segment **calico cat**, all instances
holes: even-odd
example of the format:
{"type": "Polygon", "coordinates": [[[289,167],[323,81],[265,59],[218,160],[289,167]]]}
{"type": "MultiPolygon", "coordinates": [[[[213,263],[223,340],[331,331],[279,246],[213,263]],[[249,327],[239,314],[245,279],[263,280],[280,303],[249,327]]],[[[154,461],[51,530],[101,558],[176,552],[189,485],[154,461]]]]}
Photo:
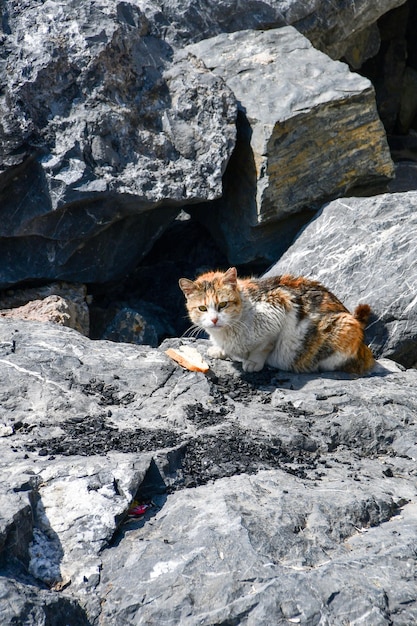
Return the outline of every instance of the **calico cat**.
{"type": "Polygon", "coordinates": [[[242,362],[243,370],[249,372],[260,371],[266,364],[282,370],[304,372],[340,370],[361,375],[373,368],[374,360],[371,350],[364,342],[364,332],[371,310],[368,304],[359,305],[352,315],[334,295],[318,282],[301,277],[286,275],[260,279],[252,278],[238,279],[236,269],[232,267],[225,272],[216,271],[203,274],[194,281],[184,278],[180,279],[179,284],[186,297],[186,304],[189,316],[195,326],[205,330],[211,338],[213,345],[209,350],[209,355],[218,358],[228,358],[242,362]]]}

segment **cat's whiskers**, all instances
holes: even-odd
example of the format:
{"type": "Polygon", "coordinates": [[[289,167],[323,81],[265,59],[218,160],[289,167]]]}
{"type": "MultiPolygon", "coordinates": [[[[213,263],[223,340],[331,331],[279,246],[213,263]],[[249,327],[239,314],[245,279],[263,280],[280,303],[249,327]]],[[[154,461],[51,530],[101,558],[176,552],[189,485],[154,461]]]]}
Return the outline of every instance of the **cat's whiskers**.
{"type": "Polygon", "coordinates": [[[181,336],[181,338],[185,337],[196,338],[202,333],[205,332],[204,329],[199,326],[195,324],[192,324],[189,328],[184,331],[184,332],[181,336]]]}

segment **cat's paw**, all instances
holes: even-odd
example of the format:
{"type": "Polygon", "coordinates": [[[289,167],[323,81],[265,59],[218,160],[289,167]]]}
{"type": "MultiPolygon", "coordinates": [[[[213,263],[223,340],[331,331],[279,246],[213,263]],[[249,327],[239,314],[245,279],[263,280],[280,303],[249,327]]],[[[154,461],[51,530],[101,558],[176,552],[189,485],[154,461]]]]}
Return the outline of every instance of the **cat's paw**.
{"type": "Polygon", "coordinates": [[[210,346],[207,351],[207,355],[210,357],[218,359],[226,359],[226,354],[223,349],[217,346],[210,346]]]}
{"type": "Polygon", "coordinates": [[[265,362],[261,362],[252,360],[246,360],[242,362],[242,367],[245,372],[257,372],[262,370],[265,362]]]}

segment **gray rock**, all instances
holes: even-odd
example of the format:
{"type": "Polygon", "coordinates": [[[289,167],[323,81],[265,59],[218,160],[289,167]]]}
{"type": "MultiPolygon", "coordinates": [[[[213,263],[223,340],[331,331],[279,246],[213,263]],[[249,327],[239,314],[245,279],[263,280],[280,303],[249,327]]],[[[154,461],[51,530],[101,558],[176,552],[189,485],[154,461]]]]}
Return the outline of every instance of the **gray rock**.
{"type": "Polygon", "coordinates": [[[171,496],[148,530],[144,527],[125,531],[121,546],[119,568],[114,567],[115,550],[105,551],[102,582],[109,591],[103,611],[104,622],[114,625],[134,617],[137,623],[157,624],[169,619],[187,626],[232,623],[254,626],[259,624],[316,623],[340,624],[347,619],[374,625],[412,623],[416,616],[412,547],[417,519],[416,505],[405,506],[401,520],[389,521],[391,504],[386,494],[365,495],[363,487],[340,477],[330,469],[327,481],[302,487],[298,480],[281,472],[261,472],[255,477],[241,476],[171,496]],[[139,566],[141,570],[140,580],[136,574],[139,566]],[[381,538],[385,546],[381,554],[381,538]]]}
{"type": "Polygon", "coordinates": [[[0,100],[0,188],[0,198],[4,211],[0,232],[2,242],[0,287],[30,278],[57,278],[89,282],[103,282],[122,275],[148,251],[154,241],[185,203],[218,198],[222,192],[222,175],[234,145],[236,108],[234,97],[226,86],[192,57],[176,60],[169,44],[149,34],[147,19],[136,4],[89,1],[81,6],[73,1],[64,4],[28,2],[24,8],[7,1],[3,13],[4,28],[2,61],[0,71],[3,88],[0,100]]]}
{"type": "Polygon", "coordinates": [[[88,336],[89,332],[89,314],[87,290],[85,285],[74,285],[63,283],[53,283],[46,286],[37,288],[9,290],[0,296],[0,316],[4,317],[44,322],[48,321],[70,327],[88,336]]]}
{"type": "Polygon", "coordinates": [[[374,315],[367,329],[367,338],[376,355],[389,357],[409,367],[417,363],[417,324],[416,223],[417,192],[412,191],[405,193],[385,194],[368,198],[341,198],[326,205],[306,227],[288,251],[265,275],[270,276],[286,273],[309,276],[320,281],[340,298],[351,311],[359,302],[366,302],[371,305],[374,315]]]}
{"type": "MultiPolygon", "coordinates": [[[[368,80],[350,72],[346,65],[332,60],[312,47],[309,41],[292,27],[266,31],[243,31],[228,35],[221,35],[187,47],[185,51],[195,53],[217,75],[222,77],[235,94],[239,103],[238,142],[225,177],[225,198],[213,208],[207,205],[190,209],[226,246],[230,263],[246,263],[259,258],[271,260],[282,252],[281,234],[286,228],[276,222],[308,208],[318,208],[327,200],[342,195],[349,189],[386,183],[394,173],[384,130],[377,113],[373,89],[368,80]]],[[[300,226],[301,217],[289,223],[300,226]]]]}
{"type": "MultiPolygon", "coordinates": [[[[347,62],[352,69],[359,70],[365,61],[376,56],[380,48],[381,41],[380,37],[380,33],[376,22],[358,32],[355,32],[343,41],[342,46],[345,52],[339,55],[347,62]]],[[[335,50],[334,54],[333,58],[339,58],[338,54],[335,50]]],[[[340,47],[340,43],[335,46],[336,49],[340,47]]]]}
{"type": "Polygon", "coordinates": [[[148,324],[146,320],[135,310],[125,306],[124,308],[117,311],[102,335],[102,339],[114,341],[121,341],[129,343],[145,344],[155,347],[158,345],[158,337],[152,324],[148,324]]]}
{"type": "Polygon", "coordinates": [[[160,307],[144,301],[136,301],[133,307],[125,305],[117,306],[104,313],[102,321],[104,328],[101,330],[99,338],[130,343],[149,345],[156,348],[167,336],[174,336],[175,332],[168,320],[166,311],[160,307]]]}
{"type": "Polygon", "coordinates": [[[396,172],[395,179],[389,184],[389,191],[392,193],[397,193],[401,192],[412,191],[417,188],[417,162],[404,160],[404,161],[396,163],[396,172]]]}
{"type": "Polygon", "coordinates": [[[66,623],[76,626],[90,626],[91,622],[89,621],[85,612],[75,600],[50,591],[40,590],[30,584],[26,585],[12,579],[2,578],[0,582],[0,611],[5,624],[32,624],[37,626],[41,624],[48,624],[52,626],[61,626],[66,623]]]}
{"type": "MultiPolygon", "coordinates": [[[[52,611],[51,623],[160,624],[167,620],[187,625],[202,624],[326,623],[409,624],[417,619],[417,594],[414,582],[416,514],[416,370],[405,371],[390,360],[381,360],[370,377],[356,378],[346,374],[298,375],[272,370],[246,375],[231,361],[211,361],[211,375],[185,371],[164,355],[164,348],[178,345],[179,340],[169,340],[159,349],[87,339],[71,329],[31,322],[0,320],[0,421],[13,431],[0,439],[1,494],[0,537],[1,608],[3,624],[24,623],[29,614],[35,624],[52,611]],[[152,504],[142,518],[127,517],[132,498],[152,504]]],[[[190,342],[206,357],[207,341],[190,342]]]]}
{"type": "Polygon", "coordinates": [[[261,3],[255,0],[248,0],[243,4],[237,0],[218,0],[214,3],[207,0],[172,0],[168,2],[159,0],[153,6],[148,4],[146,11],[154,29],[169,41],[181,45],[202,40],[224,32],[233,32],[246,29],[269,29],[289,25],[293,25],[312,42],[315,47],[325,52],[335,59],[342,58],[352,47],[352,37],[362,36],[362,32],[374,25],[380,17],[392,9],[403,4],[405,0],[381,0],[376,3],[371,0],[356,0],[354,4],[348,0],[340,0],[336,3],[320,0],[266,0],[261,3]],[[159,12],[156,7],[161,7],[159,12]]]}

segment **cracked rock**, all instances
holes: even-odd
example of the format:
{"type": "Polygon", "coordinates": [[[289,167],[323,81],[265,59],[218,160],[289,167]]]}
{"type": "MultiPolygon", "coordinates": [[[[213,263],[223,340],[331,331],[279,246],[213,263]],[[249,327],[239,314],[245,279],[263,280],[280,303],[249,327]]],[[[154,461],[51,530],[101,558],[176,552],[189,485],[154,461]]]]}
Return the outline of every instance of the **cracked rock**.
{"type": "Polygon", "coordinates": [[[267,369],[253,375],[242,372],[239,364],[207,358],[207,340],[168,340],[159,349],[87,339],[72,329],[16,320],[0,320],[1,422],[12,429],[10,436],[0,438],[0,460],[2,474],[0,532],[1,610],[5,626],[30,614],[40,620],[53,604],[60,620],[64,614],[71,624],[161,623],[168,618],[186,625],[234,622],[247,625],[296,619],[305,624],[318,619],[335,624],[347,617],[376,625],[413,623],[417,618],[417,597],[414,580],[416,517],[416,370],[406,370],[387,359],[380,359],[374,372],[363,378],[337,373],[299,375],[267,369]],[[181,369],[163,353],[167,347],[177,347],[183,341],[191,343],[211,363],[211,377],[181,369]],[[135,517],[128,514],[132,500],[142,505],[143,514],[135,517]]]}

